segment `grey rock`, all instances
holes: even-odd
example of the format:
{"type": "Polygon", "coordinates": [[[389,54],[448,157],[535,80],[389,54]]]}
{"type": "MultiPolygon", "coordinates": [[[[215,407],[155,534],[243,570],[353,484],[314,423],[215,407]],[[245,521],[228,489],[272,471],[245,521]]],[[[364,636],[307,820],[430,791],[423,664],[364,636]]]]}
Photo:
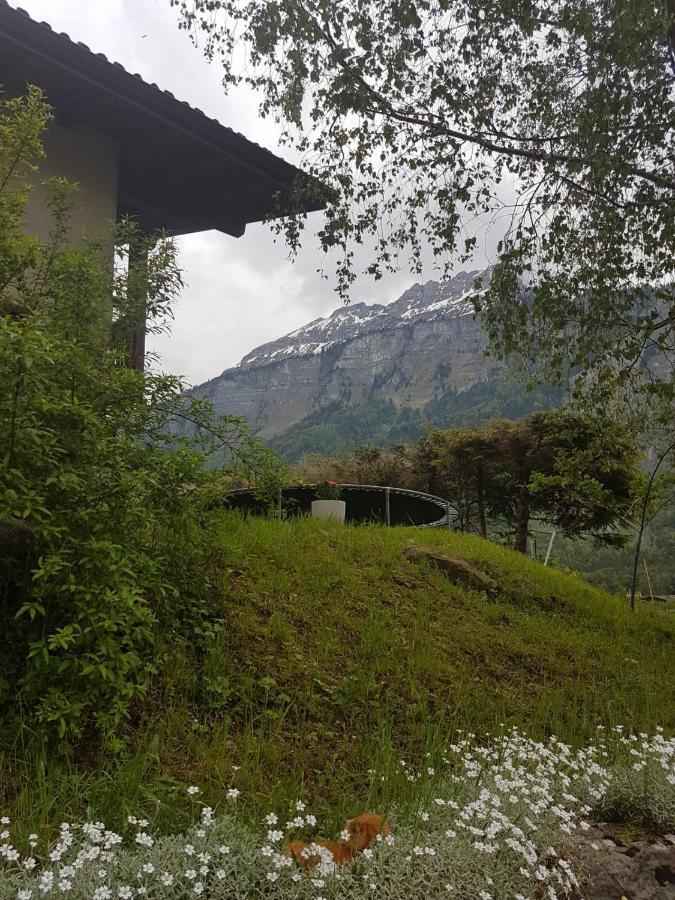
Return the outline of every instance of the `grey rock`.
{"type": "Polygon", "coordinates": [[[461,272],[446,283],[416,284],[387,306],[360,303],[338,308],[329,317],[318,319],[282,338],[259,347],[247,354],[240,363],[217,377],[192,389],[194,395],[208,397],[217,413],[246,417],[253,430],[265,439],[278,435],[314,412],[339,404],[356,404],[372,396],[391,401],[397,406],[421,407],[448,388],[460,392],[490,378],[502,367],[483,355],[488,341],[473,313],[474,281],[480,271],[461,272]]]}
{"type": "Polygon", "coordinates": [[[634,841],[627,846],[620,846],[605,838],[602,825],[583,833],[576,833],[567,849],[574,868],[580,877],[582,888],[580,896],[588,900],[675,900],[675,845],[665,843],[665,839],[653,841],[647,840],[634,841]]]}

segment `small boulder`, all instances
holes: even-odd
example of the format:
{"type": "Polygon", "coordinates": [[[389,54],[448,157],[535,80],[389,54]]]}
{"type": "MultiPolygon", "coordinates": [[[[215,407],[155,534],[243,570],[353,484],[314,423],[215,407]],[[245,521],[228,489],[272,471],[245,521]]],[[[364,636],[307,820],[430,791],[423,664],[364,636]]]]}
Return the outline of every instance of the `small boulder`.
{"type": "Polygon", "coordinates": [[[480,591],[493,592],[498,589],[497,582],[473,564],[464,559],[436,553],[428,548],[413,544],[408,546],[403,550],[403,554],[407,559],[417,562],[426,560],[430,564],[441,571],[450,580],[472,589],[480,591]]]}

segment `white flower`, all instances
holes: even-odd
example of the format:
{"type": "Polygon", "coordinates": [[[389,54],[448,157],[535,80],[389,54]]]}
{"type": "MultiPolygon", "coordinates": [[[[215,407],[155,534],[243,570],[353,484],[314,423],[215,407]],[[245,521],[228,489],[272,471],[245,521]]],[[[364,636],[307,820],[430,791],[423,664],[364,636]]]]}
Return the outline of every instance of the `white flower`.
{"type": "Polygon", "coordinates": [[[36,865],[36,860],[32,857],[27,857],[23,862],[23,867],[28,870],[34,869],[36,865]]]}
{"type": "Polygon", "coordinates": [[[201,820],[203,825],[207,826],[212,824],[214,816],[212,807],[206,806],[201,810],[201,820]]]}
{"type": "Polygon", "coordinates": [[[240,792],[237,788],[230,788],[227,792],[226,796],[228,800],[235,800],[239,796],[240,792]]]}
{"type": "Polygon", "coordinates": [[[196,786],[192,785],[187,788],[187,794],[190,796],[195,796],[200,793],[200,788],[196,786]]]}
{"type": "Polygon", "coordinates": [[[2,816],[1,818],[0,816],[0,824],[3,825],[9,825],[11,822],[10,818],[6,816],[2,816]]]}
{"type": "Polygon", "coordinates": [[[185,878],[189,880],[195,880],[197,876],[197,874],[196,870],[192,869],[187,869],[184,873],[185,878]]]}
{"type": "Polygon", "coordinates": [[[122,900],[129,900],[133,895],[133,891],[131,887],[127,885],[121,885],[118,889],[118,897],[122,900]]]}
{"type": "Polygon", "coordinates": [[[272,812],[266,815],[264,820],[267,825],[272,826],[278,823],[278,818],[276,814],[272,812]]]}
{"type": "Polygon", "coordinates": [[[310,814],[309,814],[305,816],[305,821],[307,825],[311,826],[315,826],[317,821],[315,816],[310,814]]]}
{"type": "Polygon", "coordinates": [[[198,895],[199,895],[203,894],[204,886],[202,882],[196,882],[193,887],[193,892],[198,895]]]}
{"type": "Polygon", "coordinates": [[[142,866],[142,871],[147,874],[151,874],[154,873],[155,869],[154,865],[151,863],[147,863],[142,866]]]}
{"type": "Polygon", "coordinates": [[[105,885],[97,887],[93,894],[93,900],[108,900],[112,896],[112,892],[110,888],[105,885]]]}
{"type": "Polygon", "coordinates": [[[189,856],[190,856],[194,855],[195,851],[193,845],[189,844],[186,844],[184,848],[184,853],[189,856]]]}
{"type": "Polygon", "coordinates": [[[72,888],[72,882],[68,879],[61,879],[58,883],[58,887],[60,892],[64,893],[69,892],[72,888]]]}
{"type": "Polygon", "coordinates": [[[18,892],[17,896],[17,900],[29,900],[32,896],[32,891],[29,889],[23,889],[18,892]]]}
{"type": "Polygon", "coordinates": [[[225,855],[230,853],[230,850],[229,846],[225,845],[221,845],[218,849],[221,854],[225,855]]]}
{"type": "Polygon", "coordinates": [[[424,822],[430,821],[429,820],[429,813],[427,812],[422,812],[420,815],[420,819],[424,822]]]}
{"type": "Polygon", "coordinates": [[[154,846],[154,839],[150,835],[145,832],[138,832],[135,837],[135,842],[140,845],[150,847],[154,846]]]}
{"type": "Polygon", "coordinates": [[[160,881],[163,886],[169,887],[173,885],[174,880],[174,876],[170,873],[165,871],[160,875],[160,881]]]}
{"type": "Polygon", "coordinates": [[[276,882],[279,876],[277,872],[268,872],[266,875],[267,880],[271,882],[276,882]]]}
{"type": "Polygon", "coordinates": [[[372,849],[368,848],[367,848],[362,851],[362,856],[366,858],[367,859],[372,859],[373,857],[373,853],[372,849]]]}
{"type": "Polygon", "coordinates": [[[299,800],[295,802],[295,809],[299,812],[301,812],[305,810],[305,805],[303,801],[299,800]]]}
{"type": "Polygon", "coordinates": [[[222,880],[221,881],[225,879],[226,875],[225,871],[222,869],[217,869],[215,872],[215,876],[218,880],[222,880]]]}
{"type": "Polygon", "coordinates": [[[277,842],[283,839],[283,832],[278,830],[269,830],[267,833],[267,840],[273,843],[277,842]]]}

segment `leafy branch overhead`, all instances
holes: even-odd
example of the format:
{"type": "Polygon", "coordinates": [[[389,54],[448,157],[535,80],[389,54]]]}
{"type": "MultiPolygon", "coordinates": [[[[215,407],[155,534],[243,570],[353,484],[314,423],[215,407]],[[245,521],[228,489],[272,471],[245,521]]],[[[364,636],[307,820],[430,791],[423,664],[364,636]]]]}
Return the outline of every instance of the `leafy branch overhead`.
{"type": "MultiPolygon", "coordinates": [[[[377,278],[411,257],[418,270],[425,244],[442,260],[468,260],[478,249],[479,233],[489,225],[498,233],[497,271],[480,303],[496,352],[527,357],[534,378],[564,374],[573,367],[669,395],[675,352],[675,253],[675,62],[675,7],[672,0],[532,0],[528,2],[463,0],[173,0],[182,22],[211,59],[221,59],[225,88],[244,83],[258,91],[262,113],[282,123],[283,140],[303,154],[305,168],[336,192],[320,232],[322,247],[339,251],[338,284],[345,297],[355,276],[354,246],[364,242],[373,251],[366,270],[377,278]]],[[[297,222],[282,224],[293,246],[300,240],[297,222]]]]}

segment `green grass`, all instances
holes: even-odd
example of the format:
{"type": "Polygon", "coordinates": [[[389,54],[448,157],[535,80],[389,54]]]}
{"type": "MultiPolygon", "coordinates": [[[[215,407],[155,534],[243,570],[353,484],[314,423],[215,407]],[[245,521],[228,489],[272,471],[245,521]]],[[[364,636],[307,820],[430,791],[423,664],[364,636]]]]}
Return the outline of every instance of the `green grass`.
{"type": "Polygon", "coordinates": [[[221,514],[214,525],[229,560],[220,583],[222,606],[218,633],[206,654],[165,634],[151,691],[124,733],[128,749],[117,754],[93,753],[87,743],[68,761],[35,758],[29,739],[0,765],[0,803],[29,827],[89,813],[114,824],[129,812],[144,811],[167,827],[181,827],[186,784],[200,784],[205,800],[220,803],[228,787],[236,784],[252,816],[300,795],[327,819],[337,821],[368,803],[386,804],[407,788],[395,763],[402,755],[414,762],[436,751],[459,728],[481,733],[517,724],[535,738],[555,734],[576,746],[594,736],[598,723],[650,730],[658,723],[671,730],[675,724],[674,611],[643,608],[631,614],[624,601],[495,544],[465,535],[400,528],[345,527],[308,520],[281,522],[221,514]],[[456,586],[432,568],[405,560],[401,550],[411,541],[476,562],[500,584],[493,598],[456,586]],[[366,771],[371,767],[400,776],[372,785],[366,771]]]}

